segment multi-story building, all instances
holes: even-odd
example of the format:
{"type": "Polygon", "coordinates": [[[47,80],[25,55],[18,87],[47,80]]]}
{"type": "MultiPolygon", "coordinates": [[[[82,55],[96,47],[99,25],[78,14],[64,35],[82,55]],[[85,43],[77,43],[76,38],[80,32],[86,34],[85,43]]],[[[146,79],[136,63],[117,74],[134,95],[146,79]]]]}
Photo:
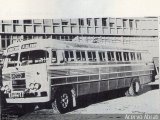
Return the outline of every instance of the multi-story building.
{"type": "Polygon", "coordinates": [[[107,17],[105,18],[88,18],[66,19],[38,19],[16,20],[0,20],[0,50],[4,50],[9,45],[14,42],[25,40],[29,39],[40,38],[44,39],[49,38],[61,40],[67,40],[71,41],[74,40],[90,42],[110,42],[117,43],[119,42],[125,44],[131,44],[142,45],[151,51],[154,55],[154,56],[158,56],[158,18],[156,17],[151,17],[123,18],[113,18],[107,17]]]}

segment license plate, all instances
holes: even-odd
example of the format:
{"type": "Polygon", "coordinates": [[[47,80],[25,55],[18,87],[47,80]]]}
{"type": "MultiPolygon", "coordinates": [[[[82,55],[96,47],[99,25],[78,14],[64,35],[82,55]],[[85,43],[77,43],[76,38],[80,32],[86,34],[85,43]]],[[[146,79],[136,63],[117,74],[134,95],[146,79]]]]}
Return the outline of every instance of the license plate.
{"type": "Polygon", "coordinates": [[[22,92],[12,92],[11,95],[12,98],[20,98],[24,97],[24,93],[22,92]]]}

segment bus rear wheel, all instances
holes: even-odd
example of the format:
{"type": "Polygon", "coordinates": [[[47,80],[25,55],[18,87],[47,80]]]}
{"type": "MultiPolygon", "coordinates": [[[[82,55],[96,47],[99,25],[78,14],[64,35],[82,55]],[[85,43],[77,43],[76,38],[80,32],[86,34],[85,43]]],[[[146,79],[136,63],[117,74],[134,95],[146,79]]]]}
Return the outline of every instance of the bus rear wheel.
{"type": "Polygon", "coordinates": [[[139,94],[141,90],[141,88],[140,81],[137,79],[136,79],[132,81],[130,86],[128,90],[128,94],[131,96],[134,96],[139,94]]]}
{"type": "Polygon", "coordinates": [[[56,95],[55,103],[57,108],[60,113],[65,113],[69,111],[73,108],[73,103],[71,90],[67,90],[65,89],[63,90],[58,92],[57,97],[56,95]]]}

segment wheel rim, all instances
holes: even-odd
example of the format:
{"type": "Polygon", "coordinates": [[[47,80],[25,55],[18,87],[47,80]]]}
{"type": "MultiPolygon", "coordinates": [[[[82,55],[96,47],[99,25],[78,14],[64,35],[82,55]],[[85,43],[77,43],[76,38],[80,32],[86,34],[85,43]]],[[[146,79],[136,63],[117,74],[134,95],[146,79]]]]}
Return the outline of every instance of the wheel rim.
{"type": "Polygon", "coordinates": [[[69,99],[67,98],[69,98],[67,94],[65,92],[63,95],[62,93],[61,100],[61,104],[63,108],[67,108],[69,101],[69,99]]]}

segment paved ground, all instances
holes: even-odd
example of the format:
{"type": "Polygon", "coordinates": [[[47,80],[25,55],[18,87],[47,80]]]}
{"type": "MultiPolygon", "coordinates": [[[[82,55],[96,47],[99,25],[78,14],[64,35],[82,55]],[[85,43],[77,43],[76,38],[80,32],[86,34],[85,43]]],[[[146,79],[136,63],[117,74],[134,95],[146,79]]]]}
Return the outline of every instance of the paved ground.
{"type": "MultiPolygon", "coordinates": [[[[145,114],[152,113],[160,113],[160,101],[159,103],[160,97],[159,84],[159,80],[158,80],[155,82],[144,86],[143,90],[140,94],[140,95],[132,97],[126,96],[124,96],[124,91],[126,90],[122,89],[121,91],[109,92],[101,95],[97,97],[98,96],[92,96],[92,99],[87,101],[86,100],[82,98],[81,101],[83,101],[83,104],[80,105],[72,111],[65,114],[59,116],[54,114],[52,109],[44,109],[38,110],[38,109],[31,113],[27,113],[19,117],[18,119],[29,120],[29,119],[38,120],[52,120],[53,118],[56,119],[68,120],[75,119],[100,119],[106,119],[107,116],[104,115],[108,114],[140,114],[147,113],[145,114]],[[97,114],[99,115],[94,115],[92,114],[97,114]],[[86,114],[88,115],[83,115],[86,114]]],[[[111,118],[114,118],[116,116],[112,115],[111,116],[111,118]]],[[[120,119],[120,115],[118,116],[120,119]]]]}

